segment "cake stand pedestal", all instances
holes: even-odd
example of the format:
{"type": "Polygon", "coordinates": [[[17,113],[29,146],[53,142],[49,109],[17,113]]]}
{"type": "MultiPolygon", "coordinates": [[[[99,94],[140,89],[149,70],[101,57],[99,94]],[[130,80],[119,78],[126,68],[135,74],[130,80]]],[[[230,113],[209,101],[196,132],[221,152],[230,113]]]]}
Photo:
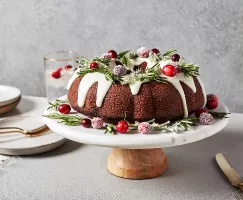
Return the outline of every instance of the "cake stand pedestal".
{"type": "Polygon", "coordinates": [[[166,171],[167,167],[167,158],[162,148],[148,149],[127,149],[113,148],[112,151],[108,157],[107,165],[109,172],[119,177],[131,179],[146,179],[155,177],[159,176],[166,171]]]}
{"type": "MultiPolygon", "coordinates": [[[[101,129],[85,128],[81,126],[69,126],[59,123],[59,120],[44,118],[44,120],[48,127],[54,132],[64,137],[74,141],[86,144],[109,147],[113,148],[111,153],[108,157],[107,167],[111,173],[119,177],[131,179],[144,179],[156,177],[164,173],[167,168],[167,158],[161,147],[168,147],[180,145],[183,145],[201,140],[211,136],[219,132],[227,125],[229,118],[221,120],[215,120],[212,125],[199,125],[188,131],[186,131],[180,134],[170,133],[161,133],[141,134],[137,131],[132,131],[128,134],[119,134],[114,135],[110,134],[104,134],[104,130],[101,129]]],[[[219,102],[219,106],[213,111],[218,112],[223,112],[227,113],[229,112],[226,106],[221,102],[219,102]]],[[[51,110],[45,110],[44,115],[50,114],[51,110]]]]}

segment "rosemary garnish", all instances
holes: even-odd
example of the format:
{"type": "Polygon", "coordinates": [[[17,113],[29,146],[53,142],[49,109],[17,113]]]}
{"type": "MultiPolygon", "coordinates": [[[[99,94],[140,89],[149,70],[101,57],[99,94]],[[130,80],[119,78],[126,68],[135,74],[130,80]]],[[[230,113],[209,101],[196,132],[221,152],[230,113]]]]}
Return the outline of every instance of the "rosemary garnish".
{"type": "Polygon", "coordinates": [[[218,112],[208,111],[214,118],[221,119],[221,120],[225,118],[230,118],[226,115],[232,114],[230,113],[218,112]]]}
{"type": "Polygon", "coordinates": [[[130,61],[128,57],[124,56],[123,56],[121,60],[121,61],[124,66],[128,66],[130,63],[130,61]]]}
{"type": "MultiPolygon", "coordinates": [[[[162,133],[173,132],[177,133],[177,134],[183,131],[189,130],[192,129],[192,126],[196,126],[198,125],[194,122],[198,121],[198,118],[185,118],[180,120],[170,123],[172,122],[168,121],[162,124],[154,123],[154,119],[146,122],[151,124],[151,130],[154,131],[161,131],[162,133]]],[[[139,122],[135,122],[134,124],[129,124],[129,128],[134,130],[134,129],[136,130],[139,124],[139,122]]]]}
{"type": "Polygon", "coordinates": [[[117,59],[121,59],[123,57],[129,52],[131,51],[129,50],[121,52],[117,55],[117,59]]]}
{"type": "Polygon", "coordinates": [[[69,103],[68,99],[64,100],[56,99],[55,102],[48,102],[50,106],[46,109],[49,110],[57,110],[58,106],[63,103],[69,103]]]}
{"type": "Polygon", "coordinates": [[[182,62],[184,63],[179,63],[181,67],[181,71],[183,72],[185,76],[198,76],[199,74],[199,69],[198,65],[192,63],[188,63],[182,62]]]}
{"type": "Polygon", "coordinates": [[[115,134],[116,133],[115,126],[116,125],[111,124],[107,124],[105,127],[106,129],[104,133],[105,135],[106,133],[115,134]]]}
{"type": "Polygon", "coordinates": [[[107,59],[95,57],[93,60],[95,62],[99,65],[99,67],[107,68],[109,66],[110,60],[111,59],[107,59]]]}
{"type": "Polygon", "coordinates": [[[80,60],[76,61],[79,65],[79,67],[87,67],[88,69],[90,62],[87,58],[86,58],[82,56],[80,60]]]}
{"type": "Polygon", "coordinates": [[[84,118],[79,115],[68,115],[57,113],[50,113],[52,114],[44,115],[42,116],[53,119],[58,119],[62,120],[58,123],[64,123],[66,125],[72,126],[76,126],[80,125],[81,121],[84,118]]]}
{"type": "Polygon", "coordinates": [[[129,59],[134,59],[138,57],[138,54],[136,53],[129,53],[129,57],[128,55],[129,59]]]}
{"type": "Polygon", "coordinates": [[[161,56],[164,57],[169,57],[170,60],[170,56],[171,56],[177,52],[177,50],[173,48],[170,49],[161,56]]]}

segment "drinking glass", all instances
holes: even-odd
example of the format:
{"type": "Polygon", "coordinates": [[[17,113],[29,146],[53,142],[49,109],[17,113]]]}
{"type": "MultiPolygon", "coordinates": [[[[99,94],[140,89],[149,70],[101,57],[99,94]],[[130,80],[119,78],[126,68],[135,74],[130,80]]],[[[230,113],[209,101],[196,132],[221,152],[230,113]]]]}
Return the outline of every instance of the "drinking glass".
{"type": "Polygon", "coordinates": [[[62,96],[67,94],[67,84],[69,80],[75,71],[78,65],[76,62],[80,57],[79,53],[72,51],[59,51],[55,52],[51,52],[45,55],[44,58],[44,66],[45,80],[46,94],[48,101],[53,101],[58,98],[62,96]]]}

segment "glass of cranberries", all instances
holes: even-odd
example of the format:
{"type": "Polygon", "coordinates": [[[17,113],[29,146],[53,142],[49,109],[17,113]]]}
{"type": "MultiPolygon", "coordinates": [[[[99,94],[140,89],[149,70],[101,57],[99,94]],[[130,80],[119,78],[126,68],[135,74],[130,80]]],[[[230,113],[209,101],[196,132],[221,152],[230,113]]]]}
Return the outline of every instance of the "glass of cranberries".
{"type": "Polygon", "coordinates": [[[53,101],[58,98],[66,94],[67,93],[66,88],[68,82],[71,77],[75,71],[78,65],[76,62],[80,57],[79,53],[72,51],[56,51],[58,52],[53,52],[47,53],[44,57],[44,70],[46,94],[47,98],[49,101],[53,101]]]}

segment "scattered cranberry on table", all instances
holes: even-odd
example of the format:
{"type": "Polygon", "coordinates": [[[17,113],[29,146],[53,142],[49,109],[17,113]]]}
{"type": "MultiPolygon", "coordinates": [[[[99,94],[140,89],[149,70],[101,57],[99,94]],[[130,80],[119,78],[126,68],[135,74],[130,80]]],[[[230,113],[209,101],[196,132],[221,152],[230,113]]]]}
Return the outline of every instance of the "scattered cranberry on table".
{"type": "Polygon", "coordinates": [[[126,133],[128,130],[128,123],[126,121],[122,120],[118,122],[116,126],[116,130],[121,133],[126,133]]]}
{"type": "Polygon", "coordinates": [[[58,107],[58,111],[63,114],[67,114],[70,113],[71,109],[70,105],[66,104],[60,104],[58,107]]]}
{"type": "Polygon", "coordinates": [[[84,118],[82,119],[80,124],[84,127],[87,128],[91,127],[91,120],[87,118],[84,118]]]}
{"type": "Polygon", "coordinates": [[[98,64],[95,62],[91,62],[90,64],[90,68],[93,69],[97,69],[98,68],[98,64]]]}
{"type": "Polygon", "coordinates": [[[198,119],[199,118],[201,113],[208,113],[208,110],[204,109],[198,109],[195,113],[195,115],[198,119]]]}
{"type": "Polygon", "coordinates": [[[66,70],[71,69],[73,67],[71,65],[67,65],[63,68],[66,70]]]}
{"type": "Polygon", "coordinates": [[[109,54],[111,58],[117,58],[117,54],[116,51],[112,50],[111,50],[107,52],[109,53],[107,54],[109,54]]]}
{"type": "Polygon", "coordinates": [[[165,65],[161,70],[161,73],[166,74],[164,75],[172,77],[175,76],[177,74],[177,70],[175,66],[168,64],[169,65],[165,65]]]}
{"type": "Polygon", "coordinates": [[[160,52],[157,48],[153,48],[152,50],[151,48],[151,53],[154,54],[159,54],[160,52]]]}
{"type": "Polygon", "coordinates": [[[216,95],[212,94],[208,94],[207,96],[207,100],[206,107],[209,109],[214,109],[218,107],[218,97],[216,95]]]}
{"type": "Polygon", "coordinates": [[[174,62],[178,62],[180,59],[180,55],[178,54],[174,54],[171,56],[171,60],[174,62]]]}

